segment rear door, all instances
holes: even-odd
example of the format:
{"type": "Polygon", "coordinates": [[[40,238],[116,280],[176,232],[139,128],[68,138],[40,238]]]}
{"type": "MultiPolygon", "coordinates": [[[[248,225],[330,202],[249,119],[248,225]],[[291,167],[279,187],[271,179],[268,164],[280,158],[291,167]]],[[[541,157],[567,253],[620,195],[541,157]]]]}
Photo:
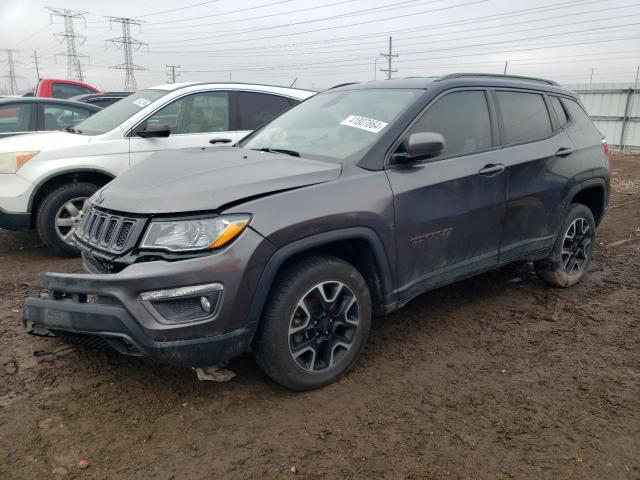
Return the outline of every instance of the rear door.
{"type": "Polygon", "coordinates": [[[394,195],[397,253],[397,276],[402,289],[408,290],[407,295],[448,282],[456,278],[497,264],[507,186],[506,177],[499,163],[498,143],[494,112],[484,89],[465,89],[444,94],[432,103],[407,133],[422,132],[439,132],[445,139],[445,149],[439,157],[414,165],[397,165],[386,169],[394,195]]]}
{"type": "Polygon", "coordinates": [[[229,91],[209,91],[189,94],[175,100],[154,113],[144,121],[148,124],[167,124],[170,129],[170,135],[165,138],[142,138],[134,134],[130,135],[130,161],[132,165],[146,158],[156,151],[163,150],[193,147],[210,147],[216,145],[231,145],[239,139],[239,135],[231,126],[230,114],[231,96],[229,91]]]}
{"type": "Polygon", "coordinates": [[[283,96],[259,92],[246,92],[240,91],[234,93],[235,99],[235,105],[233,122],[238,131],[239,139],[241,139],[255,129],[276,117],[299,102],[283,96]]]}
{"type": "Polygon", "coordinates": [[[498,89],[494,92],[501,129],[501,137],[504,148],[500,152],[500,162],[506,166],[509,183],[506,206],[503,237],[500,250],[500,262],[505,262],[517,257],[545,250],[552,245],[554,237],[555,214],[564,197],[571,175],[567,167],[575,158],[576,154],[573,143],[553,111],[553,107],[544,93],[536,91],[498,89]]]}

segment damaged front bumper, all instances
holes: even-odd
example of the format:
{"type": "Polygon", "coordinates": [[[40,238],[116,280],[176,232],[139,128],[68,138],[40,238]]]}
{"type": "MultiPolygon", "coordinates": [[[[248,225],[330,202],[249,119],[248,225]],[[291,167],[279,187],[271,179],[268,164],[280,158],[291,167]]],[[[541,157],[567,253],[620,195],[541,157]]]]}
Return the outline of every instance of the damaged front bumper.
{"type": "Polygon", "coordinates": [[[31,324],[35,334],[53,334],[67,340],[115,350],[125,355],[147,357],[158,362],[192,367],[221,366],[247,349],[255,331],[256,323],[248,320],[248,306],[254,291],[258,271],[253,264],[263,262],[262,254],[250,255],[262,251],[263,238],[248,229],[232,248],[203,257],[170,262],[161,260],[131,265],[120,272],[111,274],[70,274],[44,273],[37,278],[32,293],[25,301],[23,313],[23,324],[31,324]]]}

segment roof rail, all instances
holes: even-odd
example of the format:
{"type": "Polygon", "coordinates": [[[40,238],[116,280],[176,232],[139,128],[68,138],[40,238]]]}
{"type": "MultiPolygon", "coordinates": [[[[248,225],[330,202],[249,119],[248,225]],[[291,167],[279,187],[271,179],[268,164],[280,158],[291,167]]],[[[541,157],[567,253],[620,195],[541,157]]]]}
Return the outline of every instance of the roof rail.
{"type": "Polygon", "coordinates": [[[452,73],[454,74],[449,74],[439,77],[434,81],[440,81],[463,77],[490,77],[495,78],[516,79],[529,81],[542,83],[550,85],[559,86],[557,82],[550,80],[540,78],[523,76],[513,75],[500,74],[480,73],[452,73]]]}
{"type": "Polygon", "coordinates": [[[362,82],[348,82],[344,83],[338,84],[328,88],[327,90],[330,90],[338,88],[345,86],[353,85],[362,82]]]}

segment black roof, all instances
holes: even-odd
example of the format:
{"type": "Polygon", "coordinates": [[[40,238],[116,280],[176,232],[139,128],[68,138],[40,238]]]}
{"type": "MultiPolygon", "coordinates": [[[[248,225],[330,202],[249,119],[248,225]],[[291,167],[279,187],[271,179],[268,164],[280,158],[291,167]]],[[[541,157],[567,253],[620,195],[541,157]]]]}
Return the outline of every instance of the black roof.
{"type": "Polygon", "coordinates": [[[70,106],[82,108],[94,111],[98,111],[103,109],[97,106],[81,102],[63,99],[40,97],[14,97],[10,98],[0,98],[0,105],[13,104],[52,104],[70,106]]]}
{"type": "Polygon", "coordinates": [[[559,86],[556,82],[540,78],[511,75],[476,73],[455,73],[436,77],[416,77],[386,80],[382,80],[343,84],[333,87],[328,90],[377,89],[428,89],[438,85],[451,84],[451,86],[482,86],[513,87],[535,89],[575,95],[559,86]]]}

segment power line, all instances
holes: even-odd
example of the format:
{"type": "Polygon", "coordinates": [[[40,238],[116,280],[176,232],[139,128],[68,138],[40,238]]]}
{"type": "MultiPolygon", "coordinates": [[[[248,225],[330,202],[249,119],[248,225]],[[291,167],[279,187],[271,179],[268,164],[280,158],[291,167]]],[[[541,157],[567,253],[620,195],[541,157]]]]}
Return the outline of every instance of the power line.
{"type": "Polygon", "coordinates": [[[159,14],[169,13],[182,10],[193,8],[207,4],[218,2],[220,0],[207,0],[209,1],[200,2],[200,3],[182,7],[151,13],[146,14],[142,15],[139,15],[138,18],[142,18],[150,16],[161,15],[159,14]]]}
{"type": "Polygon", "coordinates": [[[166,63],[165,67],[166,67],[170,70],[167,72],[167,76],[171,79],[170,83],[176,83],[176,77],[181,75],[175,71],[181,67],[180,65],[167,65],[166,63]]]}
{"type": "Polygon", "coordinates": [[[84,16],[88,12],[77,11],[66,9],[47,7],[47,9],[51,11],[50,16],[53,24],[53,17],[62,17],[64,22],[65,29],[64,33],[58,33],[54,35],[60,42],[64,41],[66,45],[67,54],[59,53],[55,54],[56,58],[59,56],[67,56],[67,78],[83,81],[83,77],[82,66],[80,61],[80,57],[89,58],[85,55],[78,55],[76,42],[83,44],[87,37],[75,34],[74,20],[80,20],[86,23],[84,16]]]}
{"type": "Polygon", "coordinates": [[[18,89],[16,79],[17,77],[15,71],[15,64],[18,63],[14,58],[14,53],[18,53],[18,50],[12,49],[3,49],[7,56],[8,73],[3,77],[8,78],[9,87],[9,91],[12,96],[18,93],[18,89]]]}
{"type": "Polygon", "coordinates": [[[133,25],[141,26],[142,21],[129,18],[119,17],[107,17],[111,23],[117,23],[121,25],[122,31],[122,36],[107,40],[107,42],[121,45],[124,52],[124,56],[125,60],[123,64],[113,66],[110,68],[125,70],[125,75],[124,90],[129,92],[137,90],[137,86],[134,74],[134,70],[146,70],[146,68],[133,63],[133,48],[138,49],[142,46],[147,45],[146,43],[131,37],[130,27],[133,25]]]}
{"type": "Polygon", "coordinates": [[[389,40],[388,53],[379,54],[387,59],[388,67],[385,69],[379,69],[387,74],[387,79],[392,79],[392,74],[398,71],[392,68],[392,62],[393,58],[396,58],[400,55],[396,54],[393,54],[392,38],[390,35],[389,40]]]}

